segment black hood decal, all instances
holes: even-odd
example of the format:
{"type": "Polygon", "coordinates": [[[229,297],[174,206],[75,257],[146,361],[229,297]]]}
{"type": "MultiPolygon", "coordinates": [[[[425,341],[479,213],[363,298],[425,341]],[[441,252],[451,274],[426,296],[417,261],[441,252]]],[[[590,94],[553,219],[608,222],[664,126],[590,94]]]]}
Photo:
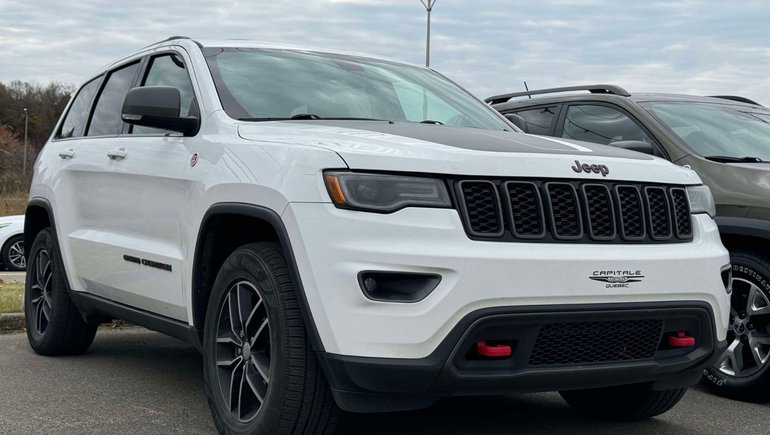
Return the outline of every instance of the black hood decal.
{"type": "Polygon", "coordinates": [[[407,122],[367,121],[333,120],[314,120],[312,121],[287,121],[287,123],[299,123],[373,132],[405,137],[469,150],[508,153],[531,153],[585,155],[587,157],[613,157],[642,160],[652,160],[650,156],[617,148],[558,138],[543,137],[514,132],[453,127],[441,125],[425,124],[407,122]]]}

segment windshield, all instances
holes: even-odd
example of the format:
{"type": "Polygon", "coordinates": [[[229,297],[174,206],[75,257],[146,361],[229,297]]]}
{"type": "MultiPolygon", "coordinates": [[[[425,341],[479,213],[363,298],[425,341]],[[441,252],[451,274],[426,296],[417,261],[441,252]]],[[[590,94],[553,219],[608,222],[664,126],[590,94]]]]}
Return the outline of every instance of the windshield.
{"type": "Polygon", "coordinates": [[[426,69],[390,62],[357,57],[300,51],[256,49],[225,49],[207,49],[207,61],[225,111],[233,118],[254,121],[297,119],[370,119],[409,122],[422,122],[462,127],[502,130],[512,129],[488,107],[442,76],[426,69]]]}
{"type": "Polygon", "coordinates": [[[745,161],[770,161],[770,113],[758,107],[702,103],[665,103],[654,102],[642,104],[646,110],[669,128],[698,154],[705,157],[725,157],[729,159],[745,159],[745,161]]]}

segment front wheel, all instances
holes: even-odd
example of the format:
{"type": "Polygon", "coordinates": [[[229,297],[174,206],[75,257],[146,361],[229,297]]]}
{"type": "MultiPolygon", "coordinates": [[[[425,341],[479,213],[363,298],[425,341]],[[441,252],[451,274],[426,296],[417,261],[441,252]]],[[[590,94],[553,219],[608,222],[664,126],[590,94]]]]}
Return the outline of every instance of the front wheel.
{"type": "Polygon", "coordinates": [[[303,319],[284,257],[277,246],[267,243],[256,243],[239,248],[226,260],[216,278],[209,301],[204,328],[204,376],[209,404],[216,427],[222,434],[324,434],[332,432],[338,411],[320,366],[306,337],[303,319]]]}
{"type": "Polygon", "coordinates": [[[658,391],[652,390],[648,383],[623,386],[584,390],[564,391],[560,392],[561,396],[570,406],[579,411],[595,417],[611,420],[641,420],[651,418],[666,412],[672,408],[679,402],[686,392],[687,388],[658,391]]]}
{"type": "Polygon", "coordinates": [[[702,382],[716,394],[742,400],[765,401],[770,399],[770,258],[758,253],[746,251],[733,251],[731,255],[732,270],[730,323],[727,335],[728,347],[716,361],[715,365],[706,369],[702,382]]]}

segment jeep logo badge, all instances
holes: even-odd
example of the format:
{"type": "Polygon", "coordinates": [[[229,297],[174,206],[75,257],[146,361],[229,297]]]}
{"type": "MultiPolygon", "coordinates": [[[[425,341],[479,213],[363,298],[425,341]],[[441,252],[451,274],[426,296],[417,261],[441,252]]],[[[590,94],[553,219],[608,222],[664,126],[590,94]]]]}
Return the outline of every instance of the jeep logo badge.
{"type": "Polygon", "coordinates": [[[577,159],[574,166],[571,166],[571,169],[577,173],[583,172],[588,173],[592,173],[592,172],[597,174],[601,173],[604,178],[608,175],[609,171],[608,167],[606,165],[588,164],[581,164],[577,159]]]}

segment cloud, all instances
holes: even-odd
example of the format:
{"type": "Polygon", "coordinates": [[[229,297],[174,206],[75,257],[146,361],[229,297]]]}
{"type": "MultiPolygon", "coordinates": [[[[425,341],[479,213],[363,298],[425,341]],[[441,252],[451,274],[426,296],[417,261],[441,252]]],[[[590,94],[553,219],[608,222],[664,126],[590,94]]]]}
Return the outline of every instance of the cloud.
{"type": "MultiPolygon", "coordinates": [[[[739,94],[770,104],[770,82],[765,76],[770,66],[770,34],[764,31],[768,15],[765,1],[753,0],[733,4],[692,0],[648,2],[619,2],[615,0],[547,0],[538,2],[501,0],[474,1],[438,0],[432,15],[432,66],[481,97],[522,88],[525,79],[532,88],[608,81],[635,91],[687,92],[701,94],[739,94]]],[[[425,36],[425,10],[418,0],[316,0],[312,2],[249,0],[166,1],[160,11],[156,0],[136,0],[118,5],[112,2],[92,0],[74,2],[6,0],[0,3],[0,81],[25,80],[80,83],[103,65],[151,43],[179,33],[206,39],[244,38],[372,53],[415,63],[424,62],[425,36]]]]}

